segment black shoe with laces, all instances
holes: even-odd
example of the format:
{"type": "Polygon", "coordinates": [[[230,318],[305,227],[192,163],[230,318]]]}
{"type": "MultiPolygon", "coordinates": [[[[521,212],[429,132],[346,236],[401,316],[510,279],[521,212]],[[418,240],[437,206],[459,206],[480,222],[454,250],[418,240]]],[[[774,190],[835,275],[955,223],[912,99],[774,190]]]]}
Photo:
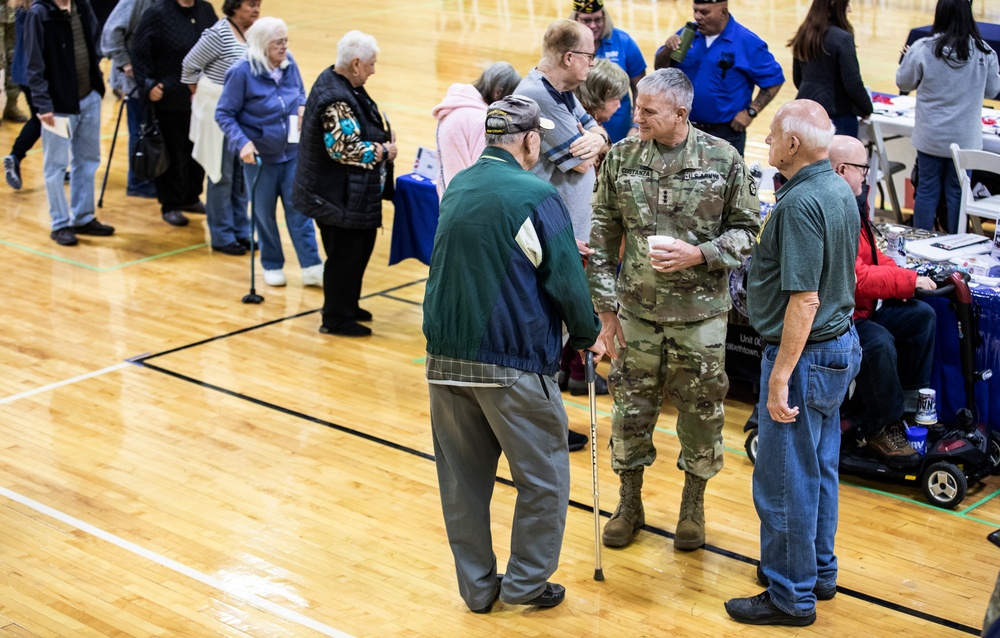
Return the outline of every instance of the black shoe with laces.
{"type": "Polygon", "coordinates": [[[246,249],[238,242],[233,242],[233,243],[222,245],[212,245],[212,250],[227,255],[238,256],[246,254],[246,249]]]}
{"type": "Polygon", "coordinates": [[[109,236],[115,233],[115,228],[109,225],[103,224],[94,218],[85,224],[73,227],[73,231],[77,234],[97,236],[109,236]]]}
{"type": "Polygon", "coordinates": [[[8,185],[15,190],[20,190],[22,187],[22,180],[20,172],[20,162],[16,156],[12,155],[4,156],[4,162],[5,178],[8,185]]]}
{"type": "Polygon", "coordinates": [[[808,626],[814,623],[816,618],[815,610],[806,616],[796,616],[785,612],[776,606],[770,597],[769,592],[765,591],[753,597],[731,599],[724,604],[727,613],[736,621],[747,624],[762,625],[808,626]]]}

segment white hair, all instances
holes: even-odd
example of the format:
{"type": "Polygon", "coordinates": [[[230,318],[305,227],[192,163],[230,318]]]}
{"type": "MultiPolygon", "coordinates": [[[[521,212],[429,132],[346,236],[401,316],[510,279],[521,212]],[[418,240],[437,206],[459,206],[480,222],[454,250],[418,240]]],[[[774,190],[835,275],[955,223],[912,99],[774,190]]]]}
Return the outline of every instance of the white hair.
{"type": "Polygon", "coordinates": [[[829,149],[836,134],[836,126],[831,122],[827,128],[817,126],[809,120],[807,113],[794,109],[789,109],[780,121],[780,129],[785,136],[792,134],[796,135],[804,147],[815,149],[829,149]]]}
{"type": "Polygon", "coordinates": [[[376,58],[380,50],[373,35],[356,30],[352,30],[345,34],[337,44],[337,65],[348,66],[355,57],[363,62],[370,62],[376,58]]]}
{"type": "MultiPolygon", "coordinates": [[[[247,58],[255,75],[263,75],[270,72],[270,65],[267,54],[268,45],[283,33],[287,36],[288,29],[286,24],[282,19],[273,17],[262,17],[255,21],[253,25],[246,32],[245,37],[247,44],[247,58]]],[[[288,66],[287,58],[281,64],[281,68],[288,66]]]]}
{"type": "Polygon", "coordinates": [[[638,92],[657,95],[678,107],[683,107],[690,113],[693,101],[694,91],[691,82],[683,72],[675,68],[666,68],[657,70],[641,79],[637,85],[638,92]]]}

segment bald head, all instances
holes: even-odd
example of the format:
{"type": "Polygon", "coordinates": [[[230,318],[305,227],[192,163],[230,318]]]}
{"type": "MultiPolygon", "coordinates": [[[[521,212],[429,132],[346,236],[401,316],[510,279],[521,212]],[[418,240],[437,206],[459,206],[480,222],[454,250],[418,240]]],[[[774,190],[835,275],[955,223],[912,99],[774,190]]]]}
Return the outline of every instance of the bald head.
{"type": "Polygon", "coordinates": [[[800,169],[813,163],[827,158],[830,146],[835,133],[835,128],[823,107],[812,100],[799,99],[788,102],[779,109],[772,120],[770,133],[766,140],[770,148],[769,161],[788,179],[800,169]]]}
{"type": "Polygon", "coordinates": [[[861,194],[864,181],[867,172],[868,160],[866,147],[857,138],[850,136],[838,135],[833,138],[829,153],[830,163],[835,172],[847,182],[856,196],[861,194]]]}

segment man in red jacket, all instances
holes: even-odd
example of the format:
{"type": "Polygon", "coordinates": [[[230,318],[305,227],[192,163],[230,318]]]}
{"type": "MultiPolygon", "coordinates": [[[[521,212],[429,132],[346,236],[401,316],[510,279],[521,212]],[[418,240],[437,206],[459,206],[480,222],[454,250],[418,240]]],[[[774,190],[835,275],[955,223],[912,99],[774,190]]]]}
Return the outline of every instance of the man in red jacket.
{"type": "MultiPolygon", "coordinates": [[[[917,460],[920,456],[906,443],[902,423],[903,415],[916,413],[918,390],[929,385],[937,317],[929,305],[913,298],[916,289],[933,289],[937,286],[929,277],[918,277],[916,272],[900,267],[876,247],[876,237],[879,233],[868,218],[866,204],[860,202],[861,231],[855,269],[856,276],[855,311],[853,315],[863,352],[861,368],[858,374],[855,399],[863,408],[862,428],[869,446],[890,464],[904,466],[917,460]]],[[[868,169],[866,148],[854,137],[836,136],[830,150],[830,161],[836,173],[846,180],[856,195],[860,195],[868,169]]]]}

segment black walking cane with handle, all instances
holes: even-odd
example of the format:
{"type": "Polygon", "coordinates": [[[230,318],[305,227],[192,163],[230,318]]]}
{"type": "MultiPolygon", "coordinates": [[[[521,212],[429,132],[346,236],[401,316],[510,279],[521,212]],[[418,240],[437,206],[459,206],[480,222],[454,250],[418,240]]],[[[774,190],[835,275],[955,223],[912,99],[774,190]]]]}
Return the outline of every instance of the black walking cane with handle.
{"type": "Polygon", "coordinates": [[[250,191],[250,218],[251,224],[250,245],[250,288],[249,293],[242,298],[242,303],[247,304],[259,304],[264,301],[264,297],[256,293],[255,288],[255,253],[256,249],[255,240],[255,196],[256,188],[262,169],[262,163],[259,156],[255,156],[255,162],[257,170],[252,183],[250,191]]]}
{"type": "Polygon", "coordinates": [[[103,178],[102,186],[100,196],[96,206],[103,209],[103,200],[109,175],[111,164],[122,117],[125,107],[125,103],[127,98],[123,98],[119,111],[108,157],[105,174],[103,178]]]}
{"type": "Polygon", "coordinates": [[[594,581],[604,581],[601,556],[600,522],[599,485],[597,461],[597,427],[596,390],[595,386],[596,374],[594,360],[594,353],[586,350],[585,357],[585,375],[589,397],[591,452],[593,497],[595,556],[595,566],[594,581]]]}

